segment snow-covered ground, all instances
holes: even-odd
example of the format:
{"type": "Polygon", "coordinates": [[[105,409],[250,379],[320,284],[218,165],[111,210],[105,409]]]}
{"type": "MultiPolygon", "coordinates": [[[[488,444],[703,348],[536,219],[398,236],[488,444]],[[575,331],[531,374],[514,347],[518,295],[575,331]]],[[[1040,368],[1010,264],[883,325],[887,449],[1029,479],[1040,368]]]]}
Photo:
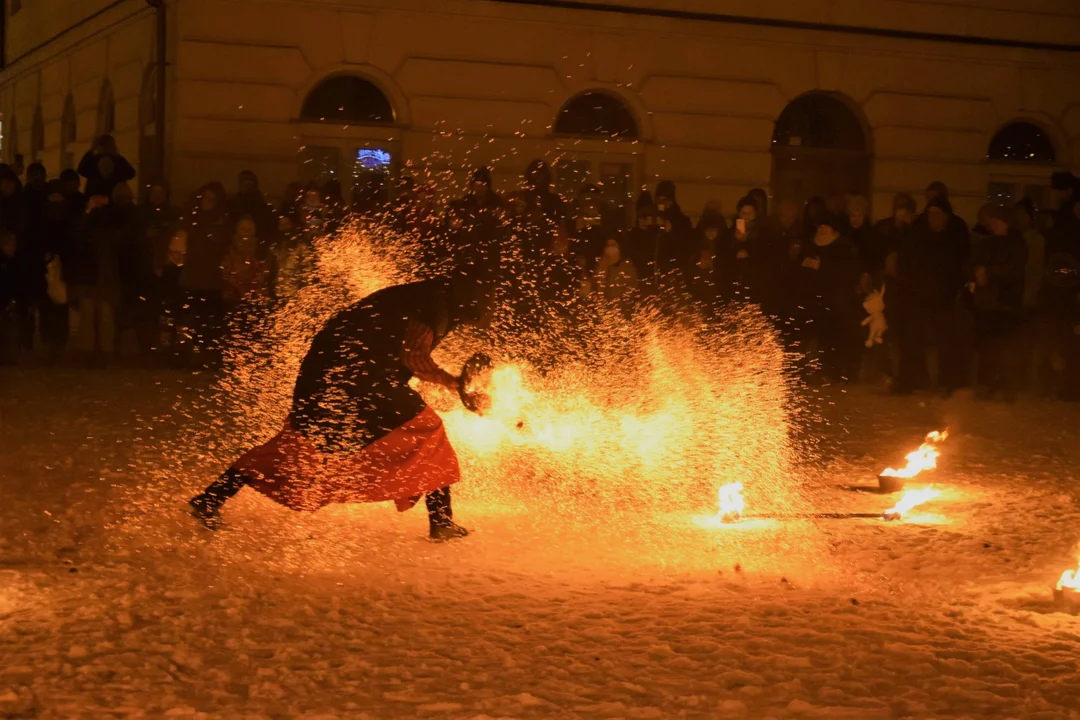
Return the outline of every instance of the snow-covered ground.
{"type": "Polygon", "coordinates": [[[944,493],[901,524],[876,520],[752,521],[716,529],[693,522],[703,509],[675,507],[641,524],[597,498],[593,512],[560,512],[558,501],[508,509],[462,487],[455,510],[474,535],[458,545],[434,546],[424,540],[425,518],[419,509],[399,516],[388,506],[332,507],[313,515],[293,514],[246,490],[225,511],[231,527],[217,536],[198,530],[184,513],[184,500],[221,468],[213,459],[240,449],[223,423],[219,435],[203,435],[205,454],[172,443],[214,412],[194,401],[210,381],[186,374],[18,370],[0,375],[0,717],[412,718],[1080,718],[1080,617],[1054,611],[1049,587],[1075,560],[1072,550],[1080,539],[1080,408],[1030,401],[1011,406],[879,396],[866,389],[822,395],[818,420],[804,431],[817,442],[792,473],[804,475],[817,511],[880,512],[891,498],[837,489],[844,484],[872,483],[876,472],[918,445],[924,432],[948,425],[953,432],[933,480],[944,493]]]}

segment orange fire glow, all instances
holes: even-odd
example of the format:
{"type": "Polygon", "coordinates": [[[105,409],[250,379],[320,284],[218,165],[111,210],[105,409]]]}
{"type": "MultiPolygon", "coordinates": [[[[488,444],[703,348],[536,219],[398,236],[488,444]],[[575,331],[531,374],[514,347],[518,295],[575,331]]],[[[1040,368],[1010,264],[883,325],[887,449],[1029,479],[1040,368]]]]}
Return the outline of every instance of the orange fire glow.
{"type": "Polygon", "coordinates": [[[718,492],[719,508],[718,514],[723,522],[734,522],[740,519],[745,508],[745,502],[742,494],[743,486],[742,482],[736,482],[721,487],[718,492]]]}
{"type": "Polygon", "coordinates": [[[1077,568],[1064,571],[1059,580],[1056,587],[1060,591],[1069,590],[1071,591],[1080,592],[1080,548],[1078,548],[1077,568]]]}
{"type": "Polygon", "coordinates": [[[901,519],[905,514],[919,505],[934,499],[940,496],[941,492],[932,487],[928,487],[917,490],[910,490],[906,491],[897,504],[893,507],[885,511],[884,515],[886,519],[901,519]]]}
{"type": "Polygon", "coordinates": [[[948,430],[931,432],[926,436],[926,440],[916,451],[909,453],[906,457],[906,466],[900,469],[888,468],[882,472],[880,476],[908,479],[915,477],[925,470],[935,469],[937,465],[937,460],[940,454],[938,446],[948,438],[948,430]]]}

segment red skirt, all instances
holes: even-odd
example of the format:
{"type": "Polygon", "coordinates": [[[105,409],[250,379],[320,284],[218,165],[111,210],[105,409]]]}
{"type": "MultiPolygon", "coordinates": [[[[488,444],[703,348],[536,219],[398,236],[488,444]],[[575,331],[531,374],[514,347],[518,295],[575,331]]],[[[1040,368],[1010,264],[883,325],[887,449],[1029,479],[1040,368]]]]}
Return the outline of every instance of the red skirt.
{"type": "Polygon", "coordinates": [[[353,453],[328,453],[317,448],[314,443],[295,430],[288,421],[282,431],[268,442],[247,452],[232,466],[249,478],[249,485],[273,500],[292,509],[313,511],[333,503],[361,503],[394,500],[400,512],[411,508],[426,493],[455,483],[461,478],[458,460],[445,432],[441,418],[431,408],[424,408],[418,415],[380,439],[353,453]]]}

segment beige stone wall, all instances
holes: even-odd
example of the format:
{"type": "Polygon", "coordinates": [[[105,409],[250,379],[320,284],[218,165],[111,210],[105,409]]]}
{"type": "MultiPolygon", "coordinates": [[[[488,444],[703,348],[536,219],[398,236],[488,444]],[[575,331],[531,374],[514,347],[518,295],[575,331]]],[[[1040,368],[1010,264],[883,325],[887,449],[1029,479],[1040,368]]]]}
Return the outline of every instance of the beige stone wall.
{"type": "Polygon", "coordinates": [[[39,106],[44,124],[44,149],[36,156],[53,176],[62,169],[61,148],[62,117],[67,96],[71,96],[75,109],[76,141],[68,148],[77,163],[98,132],[100,101],[105,80],[111,84],[115,105],[115,136],[123,153],[137,166],[140,95],[146,70],[153,57],[154,35],[153,14],[142,0],[62,0],[56,3],[24,3],[24,9],[8,20],[8,58],[20,58],[0,74],[0,111],[3,115],[5,132],[4,160],[10,160],[16,150],[30,163],[33,159],[31,142],[35,112],[39,106]],[[11,126],[15,126],[18,147],[12,146],[11,126]],[[55,36],[59,37],[42,47],[37,46],[55,36]]]}
{"type": "MultiPolygon", "coordinates": [[[[871,140],[875,215],[886,213],[892,193],[904,189],[919,194],[928,181],[941,178],[951,186],[959,211],[971,218],[993,176],[1045,178],[1050,169],[995,168],[985,163],[986,146],[996,130],[1011,119],[1031,119],[1051,134],[1063,166],[1074,167],[1080,154],[1080,54],[990,47],[596,12],[585,12],[469,0],[185,0],[172,4],[170,44],[175,76],[170,98],[170,144],[174,184],[185,193],[211,177],[232,186],[240,168],[258,171],[268,192],[277,194],[298,172],[298,152],[304,145],[385,142],[413,164],[462,184],[470,165],[491,164],[500,190],[511,189],[532,157],[607,156],[635,167],[637,184],[674,179],[687,212],[696,213],[711,198],[719,198],[728,213],[749,186],[770,187],[772,124],[788,102],[811,90],[840,93],[863,120],[871,140]],[[379,84],[394,105],[398,121],[395,128],[326,127],[297,121],[304,96],[318,81],[335,72],[355,72],[379,84]],[[560,107],[577,92],[603,89],[623,98],[642,127],[640,143],[583,142],[552,137],[551,125],[560,107]]],[[[48,153],[55,147],[64,95],[72,90],[79,110],[79,140],[91,138],[100,81],[108,75],[116,90],[118,137],[126,155],[137,156],[138,92],[153,49],[153,17],[136,0],[107,11],[131,16],[52,54],[36,53],[0,74],[0,112],[17,118],[20,149],[28,148],[33,107],[40,98],[46,116],[48,153]]],[[[970,5],[958,0],[830,0],[737,2],[641,0],[645,4],[849,24],[894,24],[903,28],[1063,42],[1076,35],[1077,11],[1065,0],[992,0],[970,5]],[[1019,22],[1018,8],[1051,16],[1054,22],[1019,22]]]]}

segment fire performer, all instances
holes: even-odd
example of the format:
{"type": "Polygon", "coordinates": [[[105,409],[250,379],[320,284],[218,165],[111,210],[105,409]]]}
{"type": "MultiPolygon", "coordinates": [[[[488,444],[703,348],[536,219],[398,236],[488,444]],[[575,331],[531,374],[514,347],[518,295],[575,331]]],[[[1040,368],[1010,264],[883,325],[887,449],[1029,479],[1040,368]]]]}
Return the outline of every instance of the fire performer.
{"type": "Polygon", "coordinates": [[[201,494],[189,501],[195,516],[211,529],[218,528],[221,505],[247,485],[291,509],[313,511],[332,503],[395,501],[398,511],[408,510],[426,495],[431,540],[440,542],[467,536],[467,530],[453,522],[450,486],[460,479],[459,465],[440,418],[408,384],[412,377],[459,391],[459,379],[437,365],[429,353],[456,326],[478,323],[484,314],[485,284],[478,278],[457,274],[450,280],[429,280],[382,289],[336,314],[316,335],[302,363],[295,387],[291,411],[282,431],[266,443],[245,453],[201,494]]]}

